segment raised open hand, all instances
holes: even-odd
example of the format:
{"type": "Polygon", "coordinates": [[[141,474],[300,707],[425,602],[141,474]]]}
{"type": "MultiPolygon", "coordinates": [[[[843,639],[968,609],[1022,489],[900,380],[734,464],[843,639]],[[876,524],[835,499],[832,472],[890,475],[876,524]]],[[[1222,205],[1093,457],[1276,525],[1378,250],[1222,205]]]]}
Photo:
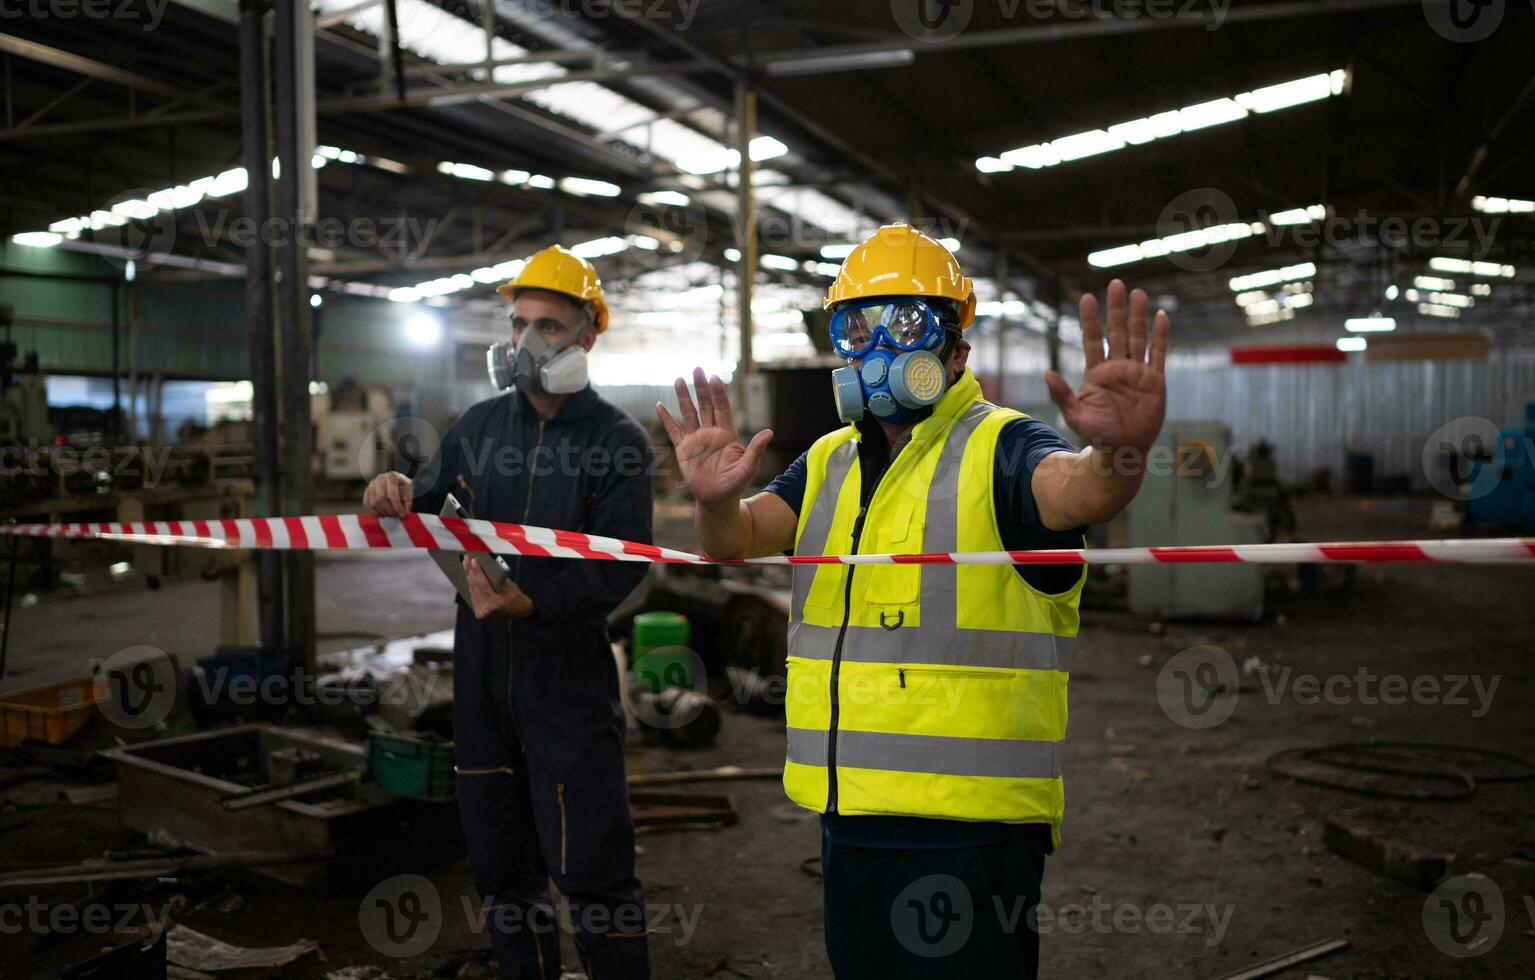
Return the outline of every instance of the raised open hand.
{"type": "Polygon", "coordinates": [[[701,504],[710,505],[737,498],[753,477],[762,454],[772,437],[772,430],[759,431],[744,447],[737,434],[728,397],[723,381],[717,376],[708,380],[701,368],[695,368],[693,375],[697,398],[696,410],[684,379],[676,378],[675,385],[682,422],[677,421],[661,403],[657,403],[657,415],[675,449],[680,471],[687,486],[701,504]]]}
{"type": "Polygon", "coordinates": [[[1161,430],[1166,408],[1165,361],[1171,324],[1165,311],[1158,311],[1148,340],[1148,296],[1142,289],[1131,292],[1127,311],[1125,283],[1116,279],[1108,286],[1107,357],[1104,353],[1098,301],[1092,293],[1083,295],[1079,304],[1085,365],[1081,388],[1074,393],[1060,373],[1048,372],[1045,379],[1053,401],[1061,410],[1065,421],[1084,442],[1111,450],[1127,446],[1146,453],[1161,430]]]}

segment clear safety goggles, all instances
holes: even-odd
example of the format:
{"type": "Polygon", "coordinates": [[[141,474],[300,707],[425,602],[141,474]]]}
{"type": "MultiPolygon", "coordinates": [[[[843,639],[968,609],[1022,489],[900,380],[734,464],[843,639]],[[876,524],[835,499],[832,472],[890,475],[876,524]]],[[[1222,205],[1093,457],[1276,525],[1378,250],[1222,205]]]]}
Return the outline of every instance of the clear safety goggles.
{"type": "Polygon", "coordinates": [[[844,303],[833,312],[830,322],[830,338],[837,353],[844,357],[858,357],[874,347],[883,345],[906,351],[932,348],[944,333],[937,310],[924,300],[913,297],[885,297],[862,302],[844,303]]]}

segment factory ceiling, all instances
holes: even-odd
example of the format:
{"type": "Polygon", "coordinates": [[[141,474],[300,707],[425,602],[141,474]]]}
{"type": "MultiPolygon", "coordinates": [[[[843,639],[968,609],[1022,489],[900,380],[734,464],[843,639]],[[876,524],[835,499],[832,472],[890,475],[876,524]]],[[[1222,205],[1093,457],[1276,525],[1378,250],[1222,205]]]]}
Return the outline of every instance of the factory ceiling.
{"type": "MultiPolygon", "coordinates": [[[[1175,303],[1185,338],[1246,339],[1377,311],[1438,328],[1513,331],[1532,313],[1535,226],[1535,9],[1510,2],[1496,30],[1473,45],[1434,0],[1152,0],[1138,4],[1021,0],[825,4],[806,0],[672,0],[497,3],[489,51],[479,4],[396,0],[404,84],[396,84],[382,3],[319,2],[315,56],[320,212],[348,229],[367,221],[389,240],[322,239],[310,253],[311,275],[398,299],[483,297],[509,261],[552,238],[585,244],[612,281],[669,264],[728,264],[736,243],[733,112],[740,85],[757,92],[756,179],[767,277],[821,284],[845,244],[878,222],[908,215],[962,244],[965,266],[1019,296],[1024,320],[1118,274],[1175,303]]],[[[161,192],[145,213],[171,260],[153,271],[168,278],[238,273],[243,254],[220,201],[240,200],[238,13],[229,0],[152,5],[133,0],[134,16],[29,18],[4,22],[6,127],[0,133],[0,233],[63,235],[67,246],[143,244],[101,212],[161,192]]]]}

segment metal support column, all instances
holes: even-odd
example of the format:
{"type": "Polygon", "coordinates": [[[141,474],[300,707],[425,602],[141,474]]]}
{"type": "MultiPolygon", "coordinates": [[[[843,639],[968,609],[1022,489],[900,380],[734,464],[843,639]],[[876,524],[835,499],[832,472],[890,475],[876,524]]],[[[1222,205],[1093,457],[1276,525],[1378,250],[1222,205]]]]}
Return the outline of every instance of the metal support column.
{"type": "Polygon", "coordinates": [[[737,172],[737,246],[739,253],[738,275],[739,355],[735,376],[737,380],[736,417],[748,430],[756,424],[750,418],[749,379],[753,371],[752,344],[752,297],[754,277],[758,262],[756,215],[752,183],[753,165],[750,154],[750,144],[755,133],[757,94],[743,77],[736,85],[736,138],[739,161],[737,172]]]}
{"type": "Polygon", "coordinates": [[[1052,314],[1047,330],[1047,355],[1050,369],[1059,373],[1061,369],[1061,345],[1060,330],[1061,312],[1064,300],[1062,293],[1062,282],[1058,271],[1049,284],[1052,314]]]}
{"type": "MultiPolygon", "coordinates": [[[[996,321],[996,377],[995,400],[997,404],[1005,406],[1005,347],[1006,317],[1005,312],[999,312],[996,321]]],[[[1008,264],[1006,252],[998,248],[996,255],[996,268],[995,272],[996,298],[1000,305],[999,309],[1005,311],[1007,288],[1008,264]]]]}
{"type": "MultiPolygon", "coordinates": [[[[260,517],[281,515],[277,390],[272,297],[273,282],[270,243],[256,235],[246,250],[246,299],[253,394],[253,425],[256,439],[255,472],[258,487],[257,512],[260,517]]],[[[247,217],[265,228],[271,215],[271,156],[268,134],[268,78],[265,18],[267,10],[266,0],[242,0],[240,27],[242,142],[248,182],[245,197],[247,217]]],[[[283,644],[283,609],[281,555],[274,550],[257,551],[257,597],[260,643],[265,647],[283,644]]]]}
{"type": "MultiPolygon", "coordinates": [[[[279,225],[284,233],[276,249],[279,276],[277,295],[281,329],[279,398],[282,445],[282,509],[287,516],[311,513],[310,325],[305,250],[314,216],[315,182],[311,161],[314,148],[313,25],[308,0],[276,0],[274,55],[279,225]]],[[[307,678],[315,675],[315,609],[313,552],[295,551],[286,554],[286,650],[295,663],[301,663],[307,678]]]]}

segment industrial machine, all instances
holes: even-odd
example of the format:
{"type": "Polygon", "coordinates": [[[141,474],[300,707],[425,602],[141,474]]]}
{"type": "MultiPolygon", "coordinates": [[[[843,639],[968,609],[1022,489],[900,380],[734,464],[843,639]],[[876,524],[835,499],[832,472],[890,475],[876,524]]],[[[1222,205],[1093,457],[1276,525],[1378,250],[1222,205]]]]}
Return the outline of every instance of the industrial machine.
{"type": "Polygon", "coordinates": [[[1535,401],[1525,405],[1524,427],[1508,427],[1499,429],[1499,451],[1493,458],[1472,461],[1465,487],[1467,491],[1466,524],[1487,527],[1516,527],[1525,532],[1535,531],[1535,401]],[[1497,472],[1495,478],[1489,470],[1497,472]]]}
{"type": "Polygon", "coordinates": [[[18,371],[15,365],[17,349],[13,342],[0,343],[0,445],[45,445],[52,439],[53,432],[48,409],[45,378],[39,366],[38,355],[29,351],[18,371]]]}
{"type": "MultiPolygon", "coordinates": [[[[1168,421],[1149,455],[1145,480],[1130,512],[1130,544],[1134,547],[1262,543],[1265,532],[1264,516],[1234,512],[1230,429],[1216,421],[1168,421]]],[[[1215,565],[1132,565],[1129,570],[1129,606],[1133,613],[1165,619],[1262,619],[1264,604],[1264,585],[1261,565],[1219,564],[1215,565]]]]}

